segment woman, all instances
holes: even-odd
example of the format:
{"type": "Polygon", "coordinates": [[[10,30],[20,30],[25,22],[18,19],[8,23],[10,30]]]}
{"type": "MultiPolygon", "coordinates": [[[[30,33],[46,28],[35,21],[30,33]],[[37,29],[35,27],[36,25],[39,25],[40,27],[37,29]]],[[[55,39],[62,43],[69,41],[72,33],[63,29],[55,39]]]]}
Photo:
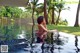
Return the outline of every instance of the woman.
{"type": "Polygon", "coordinates": [[[43,16],[39,16],[37,20],[38,26],[37,39],[37,43],[45,42],[44,41],[45,37],[46,39],[47,33],[48,32],[53,32],[58,30],[48,30],[46,24],[45,20],[43,16]]]}

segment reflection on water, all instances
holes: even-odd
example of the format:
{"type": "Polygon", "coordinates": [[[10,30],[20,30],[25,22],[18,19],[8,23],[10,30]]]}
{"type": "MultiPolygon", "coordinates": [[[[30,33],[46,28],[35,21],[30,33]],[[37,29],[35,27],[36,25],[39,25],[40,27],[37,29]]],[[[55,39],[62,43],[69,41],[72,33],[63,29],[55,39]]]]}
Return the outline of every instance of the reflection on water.
{"type": "Polygon", "coordinates": [[[80,50],[78,47],[78,38],[79,37],[75,36],[75,43],[76,49],[76,53],[78,53],[80,50]]]}
{"type": "MultiPolygon", "coordinates": [[[[9,53],[80,53],[80,37],[78,36],[76,36],[68,34],[62,32],[58,33],[61,35],[56,37],[58,38],[54,39],[53,37],[55,36],[51,36],[54,34],[48,34],[48,37],[44,44],[38,43],[34,43],[32,47],[30,47],[30,45],[26,48],[20,49],[16,51],[14,50],[15,51],[11,50],[13,51],[9,51],[9,53]]],[[[17,24],[13,23],[15,24],[1,25],[0,26],[0,40],[6,40],[19,39],[24,38],[29,40],[31,37],[31,29],[32,31],[31,25],[25,25],[17,24]]]]}
{"type": "MultiPolygon", "coordinates": [[[[43,49],[42,51],[43,51],[42,53],[47,53],[48,52],[48,53],[80,53],[80,36],[74,36],[74,35],[66,34],[66,33],[62,33],[62,32],[60,32],[60,36],[58,36],[56,40],[53,41],[54,43],[51,43],[51,47],[49,43],[48,46],[46,46],[46,48],[43,49]],[[47,50],[47,51],[46,51],[47,50]]],[[[45,47],[45,46],[44,46],[45,47]]]]}
{"type": "MultiPolygon", "coordinates": [[[[2,37],[6,37],[6,40],[16,39],[20,38],[24,38],[25,37],[26,39],[26,36],[30,37],[31,35],[31,26],[30,25],[26,26],[28,25],[21,25],[14,23],[15,24],[2,25],[0,25],[0,36],[2,37]]],[[[0,37],[0,40],[3,40],[3,38],[1,39],[0,37]]],[[[5,40],[5,39],[4,38],[4,40],[5,40]]]]}

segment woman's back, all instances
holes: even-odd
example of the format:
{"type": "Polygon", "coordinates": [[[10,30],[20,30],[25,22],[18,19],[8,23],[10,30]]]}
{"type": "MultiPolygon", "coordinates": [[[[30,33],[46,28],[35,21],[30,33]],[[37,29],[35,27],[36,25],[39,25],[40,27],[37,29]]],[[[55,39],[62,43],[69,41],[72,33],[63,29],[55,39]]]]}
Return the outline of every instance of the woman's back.
{"type": "Polygon", "coordinates": [[[38,37],[39,37],[46,31],[40,26],[42,25],[38,25],[38,37]]]}

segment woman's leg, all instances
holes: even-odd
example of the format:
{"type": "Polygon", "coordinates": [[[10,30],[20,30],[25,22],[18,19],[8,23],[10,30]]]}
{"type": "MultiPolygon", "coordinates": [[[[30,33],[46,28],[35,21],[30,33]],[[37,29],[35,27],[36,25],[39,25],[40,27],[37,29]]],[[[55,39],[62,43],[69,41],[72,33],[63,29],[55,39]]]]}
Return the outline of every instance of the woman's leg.
{"type": "Polygon", "coordinates": [[[42,40],[40,37],[37,37],[37,43],[39,43],[43,42],[43,38],[42,40]]]}

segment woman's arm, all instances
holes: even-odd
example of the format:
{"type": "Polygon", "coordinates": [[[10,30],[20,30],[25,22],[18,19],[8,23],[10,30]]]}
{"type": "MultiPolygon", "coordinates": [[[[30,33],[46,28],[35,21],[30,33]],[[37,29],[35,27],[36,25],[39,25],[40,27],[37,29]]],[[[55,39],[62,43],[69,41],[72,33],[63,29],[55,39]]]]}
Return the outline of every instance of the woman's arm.
{"type": "Polygon", "coordinates": [[[49,30],[46,28],[41,24],[40,26],[41,26],[44,31],[49,32],[54,32],[58,30],[54,29],[56,30],[49,30]]]}
{"type": "Polygon", "coordinates": [[[49,32],[53,32],[57,30],[49,30],[41,24],[40,26],[41,26],[44,31],[49,32]]]}
{"type": "Polygon", "coordinates": [[[45,31],[48,32],[47,28],[41,24],[40,23],[41,28],[45,31]]]}

